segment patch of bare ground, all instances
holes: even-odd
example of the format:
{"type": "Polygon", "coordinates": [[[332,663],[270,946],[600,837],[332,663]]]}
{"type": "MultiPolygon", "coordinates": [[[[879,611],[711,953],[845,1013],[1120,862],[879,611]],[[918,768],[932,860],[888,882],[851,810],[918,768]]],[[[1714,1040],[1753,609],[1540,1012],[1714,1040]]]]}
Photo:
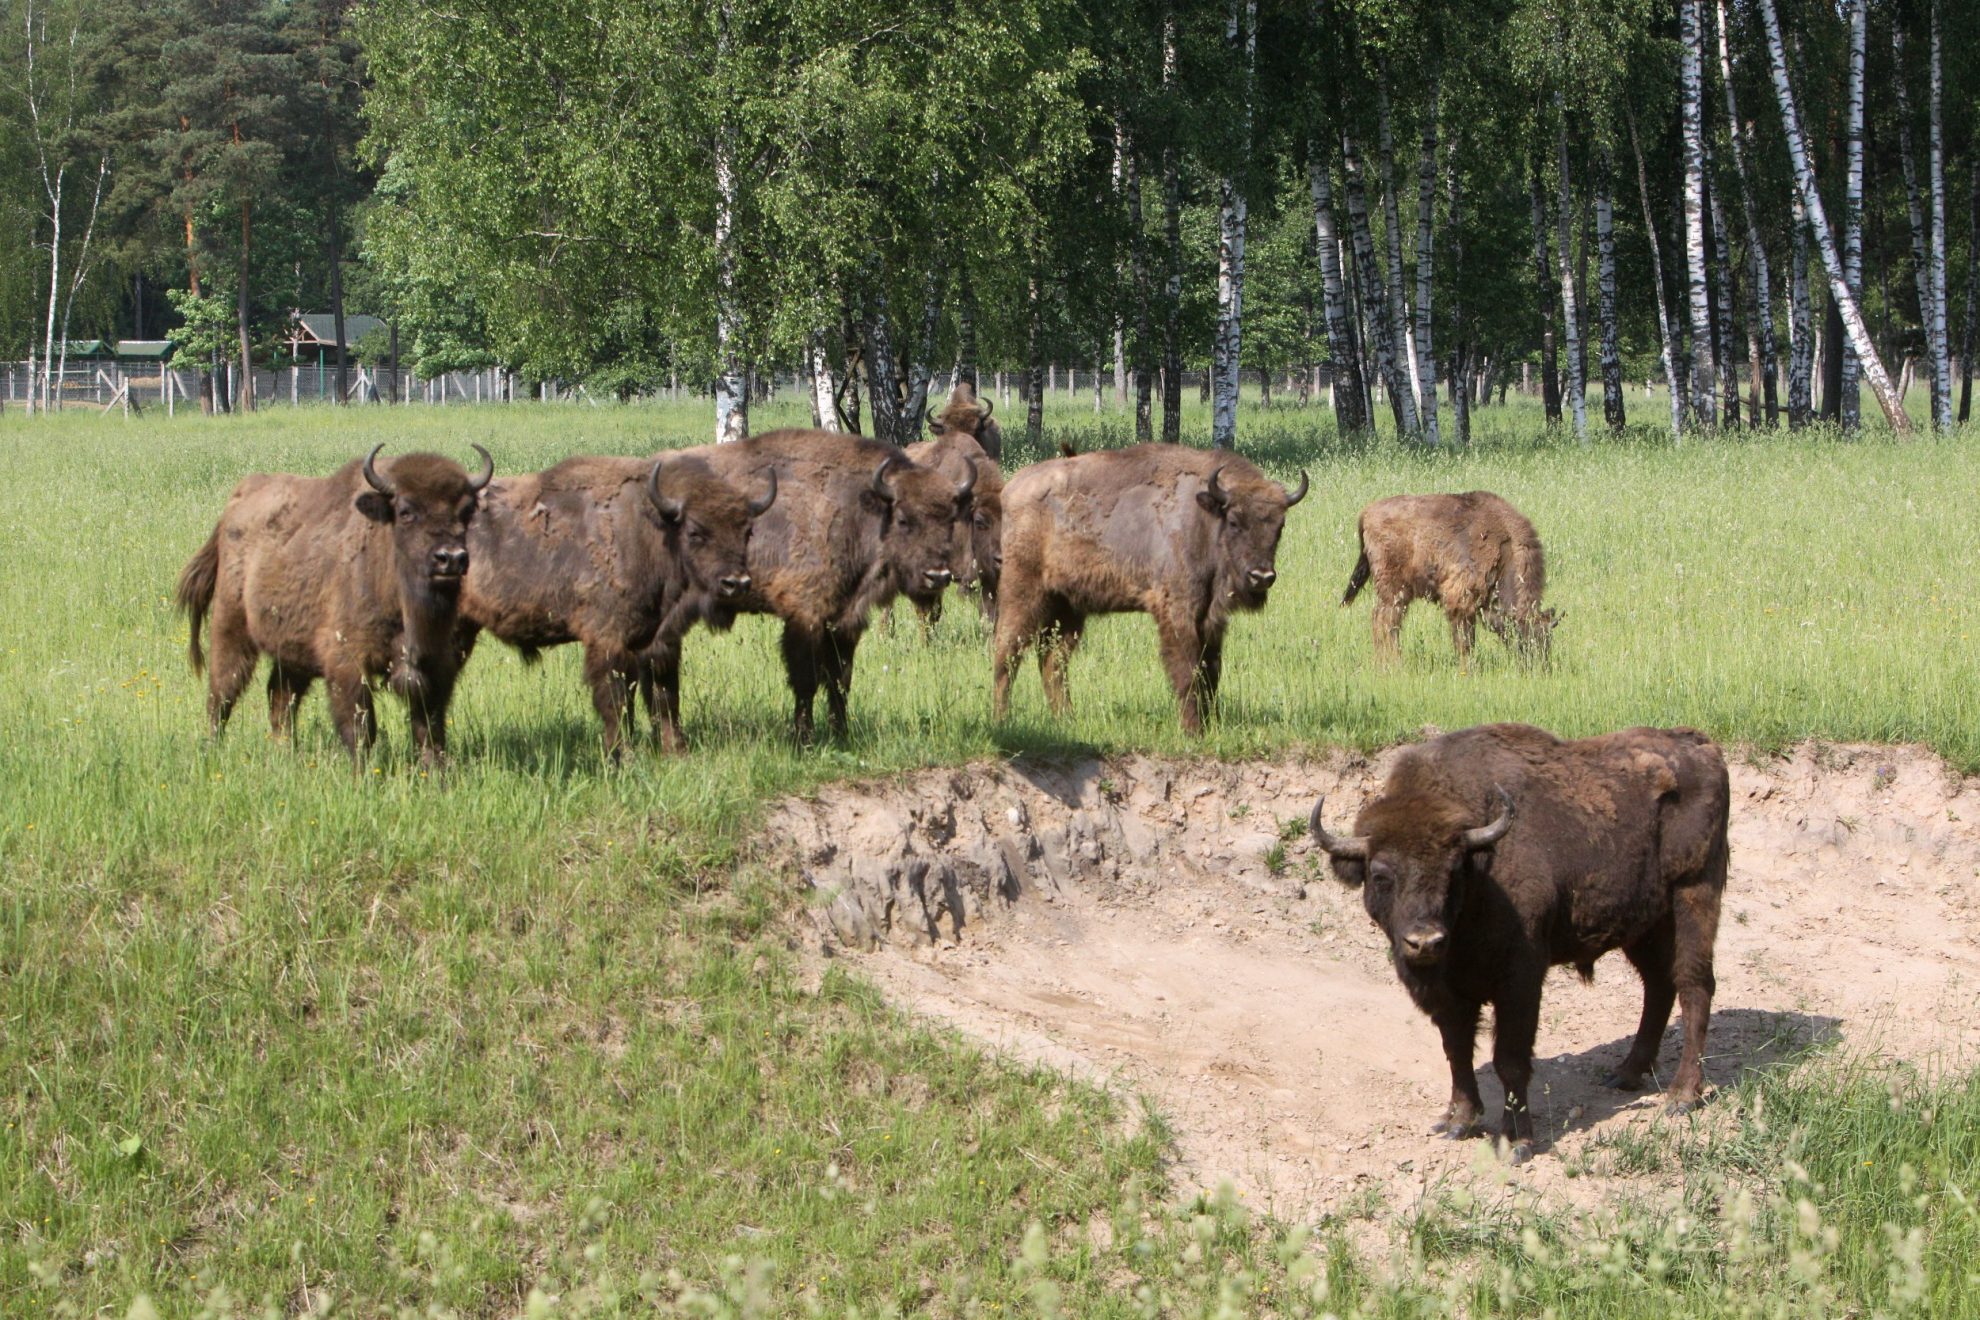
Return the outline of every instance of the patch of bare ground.
{"type": "MultiPolygon", "coordinates": [[[[824,952],[849,959],[895,1002],[998,1050],[1151,1097],[1175,1126],[1179,1187],[1232,1182],[1252,1204],[1286,1217],[1381,1215],[1413,1204],[1429,1186],[1504,1184],[1562,1208],[1669,1187],[1672,1177],[1622,1172],[1629,1162],[1603,1156],[1638,1124],[1688,1121],[1662,1118],[1660,1094],[1607,1091],[1597,1079],[1624,1055],[1641,1007],[1636,978],[1618,954],[1602,961],[1592,986],[1562,968],[1549,978],[1534,1087],[1542,1156],[1519,1170],[1498,1169],[1485,1142],[1443,1142],[1426,1134],[1449,1094],[1437,1034],[1409,1002],[1357,894],[1335,883],[1303,827],[1316,794],[1327,794],[1331,819],[1348,820],[1385,775],[1389,758],[1340,755],[1321,760],[1236,765],[1129,760],[997,765],[926,773],[879,785],[840,785],[773,809],[768,836],[812,890],[811,917],[824,952]]],[[[1786,757],[1734,757],[1731,871],[1720,938],[1707,1078],[1719,1088],[1816,1042],[1933,1067],[1971,1060],[1980,1038],[1980,780],[1964,780],[1922,749],[1808,744],[1786,757]]],[[[1668,1032],[1662,1067],[1675,1067],[1679,1025],[1668,1032]]],[[[1488,1064],[1481,1069],[1491,1113],[1499,1104],[1488,1064]]]]}

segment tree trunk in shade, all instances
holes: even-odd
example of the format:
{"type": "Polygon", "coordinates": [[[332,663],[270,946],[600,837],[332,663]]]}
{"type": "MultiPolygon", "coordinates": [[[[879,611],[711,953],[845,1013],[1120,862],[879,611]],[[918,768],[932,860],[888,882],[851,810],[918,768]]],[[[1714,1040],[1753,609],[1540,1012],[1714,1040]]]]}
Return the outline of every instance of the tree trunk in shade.
{"type": "Polygon", "coordinates": [[[1688,307],[1691,336],[1691,409],[1699,425],[1708,429],[1717,425],[1714,342],[1707,263],[1707,216],[1703,121],[1701,0],[1679,0],[1681,113],[1684,166],[1684,222],[1688,307]]]}

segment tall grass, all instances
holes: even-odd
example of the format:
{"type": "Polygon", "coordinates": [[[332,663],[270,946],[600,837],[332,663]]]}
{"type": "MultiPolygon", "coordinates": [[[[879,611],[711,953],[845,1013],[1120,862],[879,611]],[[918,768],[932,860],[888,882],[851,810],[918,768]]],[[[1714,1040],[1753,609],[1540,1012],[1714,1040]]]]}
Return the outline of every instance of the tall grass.
{"type": "MultiPolygon", "coordinates": [[[[1307,466],[1314,493],[1291,515],[1272,606],[1233,630],[1222,717],[1199,744],[1180,736],[1145,618],[1097,621],[1073,666],[1074,717],[1052,721],[1028,672],[1009,726],[990,722],[983,625],[961,600],[927,640],[907,613],[862,646],[848,743],[795,752],[771,622],[689,639],[684,678],[692,753],[607,769],[571,651],[529,670],[492,642],[475,655],[453,712],[455,768],[438,784],[423,777],[388,699],[381,756],[354,777],[313,693],[294,749],[269,744],[261,697],[249,694],[224,741],[208,742],[170,586],[243,472],[324,471],[369,447],[493,450],[500,471],[530,470],[574,452],[641,453],[705,438],[700,408],[520,407],[277,412],[241,420],[1,419],[0,570],[0,981],[0,1298],[95,1307],[142,1290],[184,1303],[220,1281],[298,1307],[325,1295],[384,1310],[404,1299],[499,1312],[591,1249],[626,1270],[714,1281],[726,1256],[769,1263],[781,1297],[954,1312],[1033,1303],[1048,1275],[1069,1310],[1128,1304],[1099,1249],[1052,1243],[1046,1277],[1023,1265],[1023,1225],[1078,1226],[1113,1213],[1128,1180],[1160,1185],[1161,1126],[1063,1078],[1006,1067],[913,1029],[837,974],[816,985],[787,947],[789,893],[746,850],[760,803],[831,778],[993,757],[1146,751],[1236,758],[1333,743],[1367,747],[1484,719],[1527,719],[1573,735],[1639,722],[1688,723],[1763,748],[1805,737],[1928,742],[1965,769],[1980,766],[1974,627],[1976,457],[1964,441],[1749,437],[1672,448],[1649,433],[1581,449],[1544,439],[1527,414],[1488,411],[1468,453],[1341,445],[1315,411],[1247,412],[1240,446],[1282,477],[1307,466]],[[1366,607],[1340,610],[1360,505],[1384,493],[1494,488],[1532,515],[1550,551],[1550,602],[1567,610],[1551,669],[1524,671],[1489,637],[1460,673],[1441,620],[1419,605],[1395,671],[1371,668],[1366,607]]],[[[1119,444],[1123,424],[1061,405],[1046,438],[1119,444]]],[[[1258,1280],[1288,1277],[1258,1244],[1258,1280]]]]}

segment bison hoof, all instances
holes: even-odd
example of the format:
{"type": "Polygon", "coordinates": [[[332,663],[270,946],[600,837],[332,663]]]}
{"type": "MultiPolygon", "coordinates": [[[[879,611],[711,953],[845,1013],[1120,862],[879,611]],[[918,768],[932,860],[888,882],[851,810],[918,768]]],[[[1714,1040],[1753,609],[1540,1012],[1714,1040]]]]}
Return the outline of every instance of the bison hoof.
{"type": "Polygon", "coordinates": [[[1533,1143],[1529,1140],[1519,1140],[1511,1143],[1507,1151],[1507,1161],[1510,1166],[1517,1167],[1532,1161],[1534,1154],[1533,1143]]]}
{"type": "Polygon", "coordinates": [[[1478,1134],[1475,1121],[1446,1118],[1434,1124],[1430,1131],[1431,1135],[1454,1141],[1468,1139],[1478,1134]]]}
{"type": "Polygon", "coordinates": [[[1625,1091],[1639,1091],[1642,1087],[1642,1077],[1616,1069],[1603,1076],[1601,1083],[1606,1088],[1625,1091]]]}
{"type": "Polygon", "coordinates": [[[1687,1097],[1673,1097],[1668,1100],[1664,1110],[1666,1114],[1673,1117],[1688,1115],[1698,1109],[1702,1103],[1702,1098],[1695,1096],[1687,1097]]]}

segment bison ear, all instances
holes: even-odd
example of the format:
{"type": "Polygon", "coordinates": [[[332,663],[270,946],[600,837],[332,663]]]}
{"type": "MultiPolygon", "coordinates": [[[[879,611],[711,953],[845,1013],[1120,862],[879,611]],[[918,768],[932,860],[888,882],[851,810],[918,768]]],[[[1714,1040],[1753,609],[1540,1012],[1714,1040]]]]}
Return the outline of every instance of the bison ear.
{"type": "Polygon", "coordinates": [[[355,506],[363,516],[374,522],[386,525],[392,524],[395,519],[392,501],[384,496],[374,491],[365,491],[359,495],[355,501],[355,506]]]}

